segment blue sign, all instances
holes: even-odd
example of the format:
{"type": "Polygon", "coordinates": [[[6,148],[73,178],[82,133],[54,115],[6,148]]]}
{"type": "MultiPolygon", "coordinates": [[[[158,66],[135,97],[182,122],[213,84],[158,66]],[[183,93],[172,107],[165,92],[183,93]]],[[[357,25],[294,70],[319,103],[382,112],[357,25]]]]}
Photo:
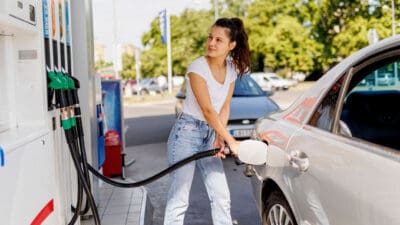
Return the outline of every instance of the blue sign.
{"type": "Polygon", "coordinates": [[[44,36],[45,38],[49,38],[49,23],[48,8],[48,4],[47,0],[43,0],[42,4],[43,16],[43,22],[44,36]]]}
{"type": "Polygon", "coordinates": [[[102,80],[101,83],[103,99],[104,109],[104,118],[106,125],[106,131],[114,130],[118,132],[120,140],[122,144],[122,137],[123,133],[122,126],[123,121],[122,114],[122,105],[123,107],[121,88],[121,84],[120,80],[102,80]]]}
{"type": "Polygon", "coordinates": [[[159,13],[159,18],[160,26],[161,38],[163,44],[167,43],[167,10],[165,9],[159,13]]]}
{"type": "Polygon", "coordinates": [[[65,0],[65,8],[66,30],[66,42],[67,46],[70,46],[70,32],[69,15],[69,4],[67,0],[65,0]]]}
{"type": "Polygon", "coordinates": [[[104,163],[105,161],[105,154],[104,131],[104,115],[102,111],[102,104],[98,104],[99,105],[96,105],[97,122],[98,134],[98,169],[100,169],[104,163]]]}
{"type": "Polygon", "coordinates": [[[0,166],[3,167],[4,167],[4,165],[5,163],[4,164],[5,158],[4,160],[5,155],[4,157],[4,152],[2,148],[0,146],[0,166]]]}

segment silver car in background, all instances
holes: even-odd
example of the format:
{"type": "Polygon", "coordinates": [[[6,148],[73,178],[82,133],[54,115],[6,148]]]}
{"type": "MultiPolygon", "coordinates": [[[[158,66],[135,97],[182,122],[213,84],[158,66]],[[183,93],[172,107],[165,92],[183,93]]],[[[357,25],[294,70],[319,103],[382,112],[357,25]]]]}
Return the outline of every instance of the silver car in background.
{"type": "Polygon", "coordinates": [[[256,72],[251,74],[251,77],[260,85],[263,90],[287,90],[291,87],[296,85],[298,81],[294,80],[290,80],[283,78],[279,76],[275,73],[269,72],[256,72]]]}
{"type": "Polygon", "coordinates": [[[160,85],[158,82],[156,78],[146,78],[137,83],[135,83],[132,87],[132,93],[135,94],[139,94],[144,95],[152,93],[162,93],[166,91],[167,90],[167,86],[160,85]]]}
{"type": "Polygon", "coordinates": [[[270,114],[256,122],[255,132],[252,138],[264,141],[269,143],[267,162],[264,166],[247,166],[254,174],[251,179],[254,193],[264,225],[315,225],[319,224],[340,225],[400,225],[400,84],[399,80],[400,68],[400,36],[396,36],[360,50],[334,67],[321,78],[286,110],[270,114]],[[373,79],[377,71],[389,73],[396,79],[393,85],[381,86],[372,81],[370,85],[362,84],[363,80],[373,79]]]}

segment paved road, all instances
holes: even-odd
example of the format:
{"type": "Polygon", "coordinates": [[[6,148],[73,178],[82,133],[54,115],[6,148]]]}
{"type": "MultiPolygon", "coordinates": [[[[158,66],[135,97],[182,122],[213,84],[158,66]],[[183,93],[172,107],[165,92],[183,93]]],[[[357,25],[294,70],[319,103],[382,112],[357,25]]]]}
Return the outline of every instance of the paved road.
{"type": "MultiPolygon", "coordinates": [[[[174,111],[174,99],[171,97],[162,102],[147,104],[138,104],[124,107],[124,114],[126,119],[125,124],[128,127],[126,135],[126,142],[128,157],[136,159],[135,163],[125,170],[126,176],[138,180],[146,178],[166,168],[167,167],[166,152],[166,142],[168,134],[175,120],[174,111]]],[[[232,200],[232,216],[235,224],[242,225],[260,225],[261,222],[257,212],[251,192],[251,187],[248,178],[242,175],[243,165],[237,166],[231,158],[224,160],[224,165],[231,192],[232,200]]],[[[190,204],[186,216],[185,225],[210,225],[212,224],[209,204],[207,194],[200,178],[197,174],[192,186],[190,204]]],[[[169,182],[168,175],[158,180],[145,186],[154,208],[154,215],[153,219],[154,225],[162,225],[166,201],[166,197],[169,187],[169,182]]],[[[278,104],[281,108],[285,108],[291,104],[295,98],[299,96],[310,85],[304,85],[285,91],[277,91],[272,97],[278,104]]]]}
{"type": "MultiPolygon", "coordinates": [[[[251,188],[249,178],[245,177],[242,173],[244,166],[242,165],[237,166],[232,158],[224,159],[224,165],[231,192],[232,210],[232,216],[235,224],[242,225],[261,225],[260,219],[257,212],[254,200],[251,193],[251,188]]],[[[137,161],[125,170],[126,176],[137,180],[141,180],[149,177],[167,167],[166,156],[166,142],[152,144],[133,146],[128,148],[128,157],[134,157],[137,161]]],[[[190,204],[186,216],[185,225],[212,225],[211,212],[207,195],[204,185],[201,180],[199,174],[196,174],[194,179],[190,196],[190,204]]],[[[168,175],[156,181],[145,186],[148,192],[148,195],[154,208],[153,225],[162,225],[167,195],[170,183],[168,175]]]]}

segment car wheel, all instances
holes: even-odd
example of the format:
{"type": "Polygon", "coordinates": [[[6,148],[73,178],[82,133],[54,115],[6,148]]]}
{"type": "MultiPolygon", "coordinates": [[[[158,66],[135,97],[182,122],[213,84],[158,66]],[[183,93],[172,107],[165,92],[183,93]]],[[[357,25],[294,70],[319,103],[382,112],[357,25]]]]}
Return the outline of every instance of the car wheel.
{"type": "Polygon", "coordinates": [[[285,198],[281,192],[277,191],[273,191],[266,201],[266,205],[265,210],[263,214],[263,225],[297,225],[292,212],[285,198]]]}
{"type": "Polygon", "coordinates": [[[150,93],[145,89],[141,90],[140,93],[142,95],[146,95],[150,93]]]}

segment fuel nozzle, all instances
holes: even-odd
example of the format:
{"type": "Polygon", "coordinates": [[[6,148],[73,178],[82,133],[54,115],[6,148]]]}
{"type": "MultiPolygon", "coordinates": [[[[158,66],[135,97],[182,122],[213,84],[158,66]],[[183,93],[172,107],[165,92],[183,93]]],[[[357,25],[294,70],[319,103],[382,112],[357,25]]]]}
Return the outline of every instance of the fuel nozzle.
{"type": "Polygon", "coordinates": [[[83,137],[84,136],[82,124],[81,113],[80,104],[78,94],[78,90],[80,87],[80,83],[78,79],[74,77],[71,76],[70,78],[74,84],[74,89],[72,89],[72,97],[74,116],[75,114],[77,124],[79,125],[77,127],[78,131],[78,135],[79,137],[83,137]]]}
{"type": "Polygon", "coordinates": [[[50,81],[48,87],[55,90],[56,98],[56,107],[60,109],[61,119],[61,124],[63,128],[66,132],[67,138],[69,140],[73,140],[75,135],[71,132],[71,128],[76,127],[76,123],[75,119],[71,113],[70,105],[69,100],[69,95],[68,91],[71,86],[71,81],[59,70],[55,69],[55,71],[49,71],[48,74],[50,81]]]}
{"type": "MultiPolygon", "coordinates": [[[[55,97],[55,104],[56,108],[59,108],[59,103],[61,100],[61,90],[63,87],[63,82],[56,73],[48,68],[47,69],[47,76],[49,81],[48,84],[48,88],[50,88],[50,90],[54,91],[55,97]]],[[[53,95],[52,93],[49,97],[50,101],[53,99],[53,95]]],[[[51,105],[53,105],[52,103],[51,105]]]]}

